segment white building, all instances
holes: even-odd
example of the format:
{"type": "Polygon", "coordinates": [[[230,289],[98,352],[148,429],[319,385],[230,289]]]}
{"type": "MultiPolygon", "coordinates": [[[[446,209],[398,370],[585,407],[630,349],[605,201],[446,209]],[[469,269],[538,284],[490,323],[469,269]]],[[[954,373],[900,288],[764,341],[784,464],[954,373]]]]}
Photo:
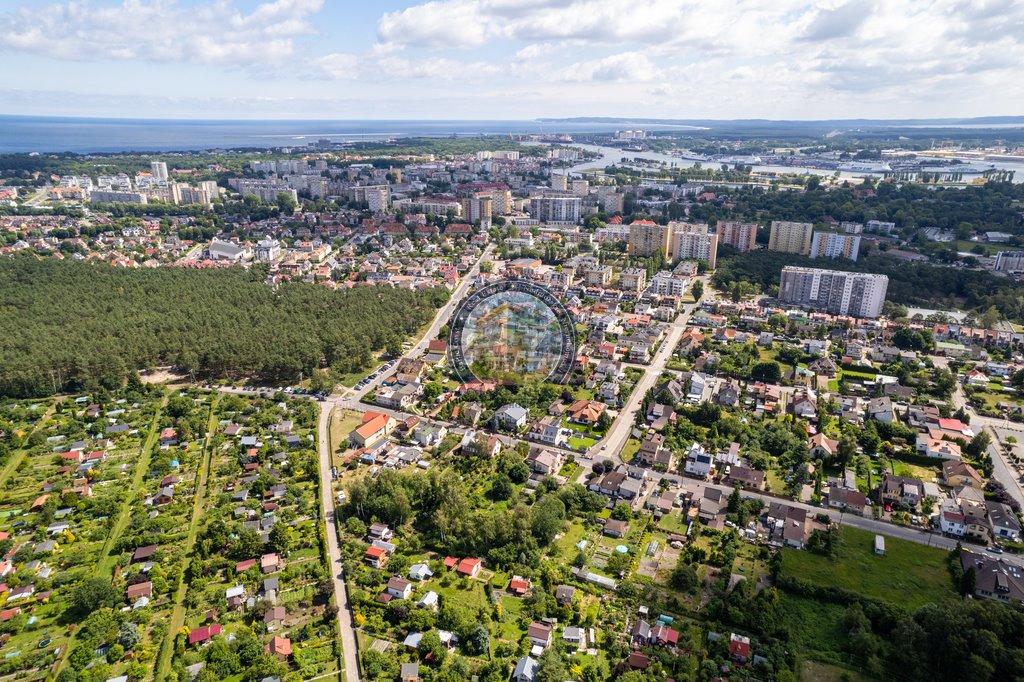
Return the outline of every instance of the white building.
{"type": "Polygon", "coordinates": [[[996,254],[994,270],[1001,272],[1019,272],[1024,271],[1024,251],[1003,251],[996,254]]]}
{"type": "Polygon", "coordinates": [[[716,267],[718,241],[719,235],[710,233],[708,225],[691,223],[672,222],[668,225],[670,232],[669,255],[670,259],[697,260],[704,260],[711,270],[716,267]]]}
{"type": "Polygon", "coordinates": [[[673,273],[669,271],[660,271],[652,278],[649,290],[654,294],[658,295],[677,296],[684,296],[689,282],[688,278],[673,273]]]}
{"type": "Polygon", "coordinates": [[[582,198],[575,196],[547,196],[543,197],[531,197],[530,202],[529,212],[532,217],[544,222],[569,222],[574,223],[579,221],[582,208],[582,198]]]}
{"type": "Polygon", "coordinates": [[[161,181],[168,181],[168,170],[166,162],[154,161],[151,164],[151,174],[154,180],[161,181]]]}
{"type": "Polygon", "coordinates": [[[710,474],[713,462],[713,458],[699,443],[693,443],[687,451],[684,468],[686,473],[699,478],[707,478],[710,474]]]}
{"type": "Polygon", "coordinates": [[[257,261],[266,262],[270,262],[275,260],[281,255],[282,249],[280,243],[274,239],[264,239],[257,244],[254,250],[254,256],[257,261]]]}
{"type": "Polygon", "coordinates": [[[857,260],[861,238],[859,234],[848,234],[818,231],[813,233],[810,256],[812,258],[844,258],[855,261],[857,260]]]}
{"type": "Polygon", "coordinates": [[[782,302],[836,314],[870,318],[875,318],[880,315],[887,291],[888,277],[880,274],[857,273],[790,266],[785,266],[782,272],[778,296],[782,302]]]}

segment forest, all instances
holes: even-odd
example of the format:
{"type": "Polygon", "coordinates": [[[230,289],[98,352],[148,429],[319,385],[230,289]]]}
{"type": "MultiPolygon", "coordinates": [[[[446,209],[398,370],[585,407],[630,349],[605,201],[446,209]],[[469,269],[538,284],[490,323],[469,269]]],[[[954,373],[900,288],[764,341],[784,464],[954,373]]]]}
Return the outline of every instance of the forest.
{"type": "Polygon", "coordinates": [[[203,377],[237,379],[252,377],[275,382],[296,379],[326,365],[346,374],[368,367],[376,351],[400,352],[401,342],[430,320],[449,295],[443,288],[412,291],[367,286],[341,292],[306,283],[288,283],[275,289],[263,284],[262,271],[237,268],[201,271],[173,268],[122,270],[99,264],[37,259],[29,255],[0,260],[0,379],[0,395],[41,396],[59,392],[118,387],[134,371],[168,364],[203,377]]]}
{"type": "Polygon", "coordinates": [[[727,292],[735,282],[748,282],[764,292],[777,291],[782,268],[787,265],[884,274],[889,278],[887,300],[903,305],[948,308],[961,308],[981,314],[993,307],[1009,320],[1024,320],[1024,288],[1010,278],[1000,277],[984,271],[904,262],[881,254],[856,261],[814,259],[787,254],[759,250],[719,257],[718,268],[713,277],[714,286],[727,292]]]}

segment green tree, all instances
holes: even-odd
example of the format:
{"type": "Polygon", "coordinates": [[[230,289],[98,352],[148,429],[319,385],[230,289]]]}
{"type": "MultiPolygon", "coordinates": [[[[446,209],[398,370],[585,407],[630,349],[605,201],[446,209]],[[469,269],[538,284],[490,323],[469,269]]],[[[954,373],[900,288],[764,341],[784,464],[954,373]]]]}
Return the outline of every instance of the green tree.
{"type": "Polygon", "coordinates": [[[695,280],[691,286],[691,294],[695,301],[699,301],[702,297],[704,292],[704,283],[700,280],[695,280]]]}

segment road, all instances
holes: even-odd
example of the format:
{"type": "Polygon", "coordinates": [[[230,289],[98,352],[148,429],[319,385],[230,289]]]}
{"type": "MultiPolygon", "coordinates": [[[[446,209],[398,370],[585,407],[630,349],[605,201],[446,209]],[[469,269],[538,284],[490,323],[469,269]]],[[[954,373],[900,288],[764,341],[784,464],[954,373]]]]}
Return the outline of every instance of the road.
{"type": "MultiPolygon", "coordinates": [[[[431,340],[435,339],[442,328],[448,321],[461,302],[469,292],[472,280],[479,274],[481,262],[488,259],[493,250],[493,244],[488,244],[480,258],[466,274],[453,292],[449,300],[436,314],[434,320],[422,336],[409,350],[404,353],[403,358],[416,358],[423,354],[427,349],[431,340]]],[[[353,398],[356,403],[368,393],[375,390],[387,375],[387,372],[381,372],[378,376],[360,389],[351,388],[341,392],[341,397],[353,398]]]]}
{"type": "MultiPolygon", "coordinates": [[[[633,428],[635,423],[635,415],[648,391],[657,384],[675,350],[681,336],[699,303],[686,304],[670,326],[669,331],[650,364],[644,367],[644,373],[633,389],[627,401],[623,406],[604,437],[591,448],[590,453],[593,458],[601,459],[614,457],[619,458],[633,428]]],[[[583,459],[576,480],[579,481],[590,474],[593,460],[583,459]]],[[[707,288],[706,278],[699,278],[703,280],[707,288]]]]}
{"type": "Polygon", "coordinates": [[[337,611],[337,620],[340,630],[346,678],[349,682],[356,682],[360,681],[358,654],[356,635],[348,600],[347,589],[341,564],[341,555],[337,526],[334,520],[335,504],[331,471],[332,454],[329,439],[331,415],[333,411],[333,402],[321,401],[317,441],[318,439],[320,490],[324,521],[326,525],[327,550],[330,572],[333,580],[337,611]]]}
{"type": "MultiPolygon", "coordinates": [[[[327,552],[334,588],[346,678],[348,682],[360,681],[358,648],[355,627],[349,603],[346,584],[341,562],[340,544],[335,518],[335,497],[332,482],[332,445],[329,440],[331,416],[335,408],[360,409],[359,400],[380,384],[386,373],[382,373],[377,378],[359,390],[348,389],[339,395],[333,395],[319,402],[320,412],[317,433],[319,460],[321,501],[326,528],[327,552]]],[[[479,272],[480,264],[488,258],[493,249],[493,245],[488,245],[481,257],[457,286],[449,300],[436,314],[434,320],[419,340],[403,357],[411,358],[420,356],[436,336],[469,291],[471,281],[479,272]]]]}
{"type": "MultiPolygon", "coordinates": [[[[978,431],[987,430],[992,439],[988,449],[993,465],[992,477],[1001,483],[1012,497],[1024,508],[1024,490],[1021,483],[1021,477],[1002,449],[1001,443],[1004,439],[997,430],[1012,431],[1024,434],[1024,425],[1014,423],[1004,419],[991,418],[978,414],[966,401],[959,380],[950,401],[954,411],[963,408],[970,418],[970,425],[978,431]]],[[[934,357],[933,361],[936,366],[949,368],[946,358],[934,357]]],[[[1024,441],[1024,435],[1018,435],[1018,440],[1024,441]]]]}

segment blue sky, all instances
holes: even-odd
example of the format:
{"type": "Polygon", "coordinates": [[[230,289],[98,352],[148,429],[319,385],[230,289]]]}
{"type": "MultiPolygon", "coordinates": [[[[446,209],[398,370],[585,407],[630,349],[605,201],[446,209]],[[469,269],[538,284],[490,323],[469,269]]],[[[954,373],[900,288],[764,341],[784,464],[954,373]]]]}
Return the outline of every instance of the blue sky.
{"type": "Polygon", "coordinates": [[[1024,114],[1024,91],[1018,65],[1024,62],[1024,2],[1017,0],[433,0],[426,2],[360,2],[342,0],[7,0],[0,5],[0,113],[137,117],[254,118],[513,119],[588,115],[681,118],[853,118],[974,116],[1024,114]]]}

